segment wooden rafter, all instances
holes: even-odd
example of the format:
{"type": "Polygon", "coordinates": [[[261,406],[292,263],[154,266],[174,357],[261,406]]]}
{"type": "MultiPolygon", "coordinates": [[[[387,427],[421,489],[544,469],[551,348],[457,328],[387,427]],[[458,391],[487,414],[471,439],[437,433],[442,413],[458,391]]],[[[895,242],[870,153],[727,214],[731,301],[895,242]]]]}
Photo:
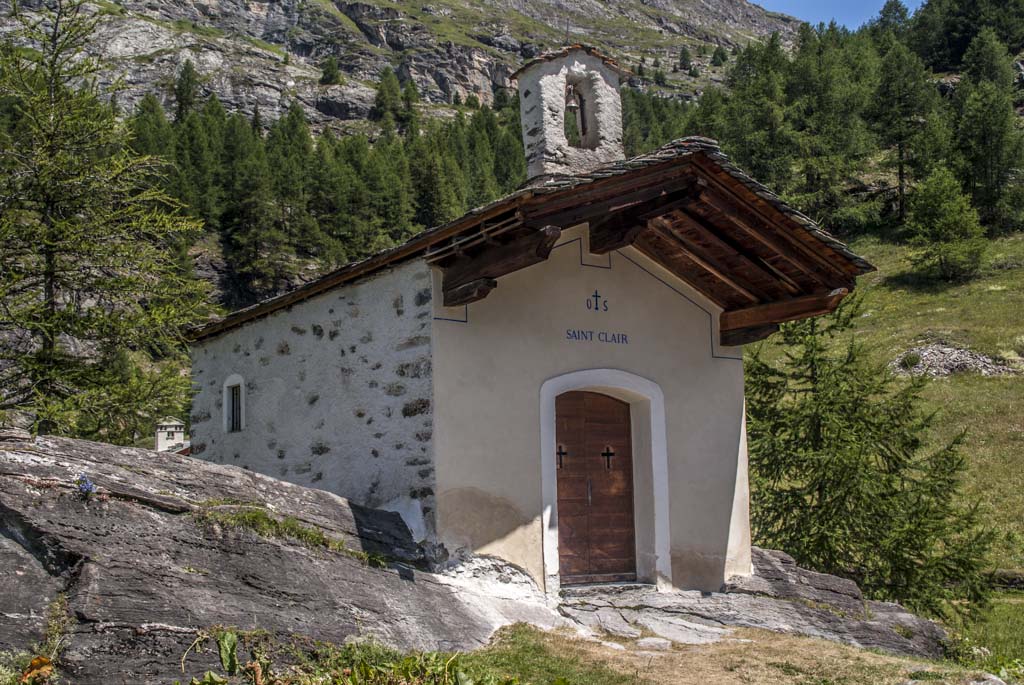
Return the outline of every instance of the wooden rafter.
{"type": "Polygon", "coordinates": [[[459,257],[442,266],[443,273],[442,284],[444,306],[456,306],[484,299],[496,286],[497,278],[546,260],[560,234],[560,229],[553,226],[546,226],[518,237],[508,244],[487,245],[476,254],[459,257]]]}
{"type": "Polygon", "coordinates": [[[747,283],[740,283],[740,279],[729,273],[729,269],[723,265],[705,251],[673,230],[669,222],[664,217],[649,221],[650,228],[669,240],[673,239],[678,243],[676,247],[692,262],[731,288],[749,301],[755,303],[762,301],[762,297],[750,290],[751,284],[747,283]]]}
{"type": "Polygon", "coordinates": [[[726,293],[735,295],[735,291],[719,281],[692,260],[687,254],[677,247],[678,243],[675,239],[661,230],[652,227],[641,232],[633,245],[647,257],[702,294],[716,305],[724,309],[730,307],[733,303],[726,293]]]}
{"type": "MultiPolygon", "coordinates": [[[[707,204],[727,217],[735,224],[750,235],[785,257],[793,265],[818,279],[821,283],[834,282],[838,279],[851,284],[854,276],[836,264],[837,260],[822,253],[828,247],[816,239],[813,246],[803,239],[804,230],[796,231],[777,230],[778,218],[767,216],[756,197],[753,203],[731,184],[726,184],[712,169],[707,169],[707,178],[716,192],[709,193],[704,200],[707,204]],[[717,196],[722,193],[727,197],[724,201],[717,196]],[[808,261],[814,265],[813,269],[808,269],[808,261]]],[[[705,164],[697,164],[704,170],[705,164]]]]}
{"type": "Polygon", "coordinates": [[[649,200],[633,205],[626,209],[601,217],[591,218],[589,222],[590,252],[594,254],[602,254],[631,245],[642,231],[646,229],[650,220],[655,219],[698,200],[704,191],[706,183],[699,179],[690,179],[681,187],[661,194],[649,200]]]}
{"type": "Polygon", "coordinates": [[[785,291],[791,295],[798,295],[803,291],[790,277],[776,268],[754,252],[747,249],[729,236],[718,230],[702,216],[687,208],[683,208],[674,213],[673,218],[677,218],[683,226],[699,235],[701,241],[708,243],[739,262],[762,281],[775,285],[780,296],[785,291]]]}
{"type": "Polygon", "coordinates": [[[797,319],[825,314],[834,310],[849,291],[844,288],[839,288],[827,293],[810,295],[738,309],[724,311],[720,316],[720,332],[726,332],[773,325],[797,319]]]}
{"type": "MultiPolygon", "coordinates": [[[[537,202],[524,210],[524,223],[535,226],[544,225],[554,225],[566,228],[585,222],[593,218],[631,210],[639,206],[666,196],[689,191],[694,181],[688,170],[675,170],[660,177],[652,177],[631,187],[624,188],[619,192],[611,194],[604,188],[593,188],[580,190],[571,202],[562,201],[544,203],[537,202]]],[[[543,196],[534,199],[539,201],[543,196]]]]}
{"type": "Polygon", "coordinates": [[[631,245],[647,226],[646,222],[637,220],[633,215],[620,215],[612,216],[603,221],[595,221],[590,223],[589,230],[589,252],[600,255],[631,245]]]}

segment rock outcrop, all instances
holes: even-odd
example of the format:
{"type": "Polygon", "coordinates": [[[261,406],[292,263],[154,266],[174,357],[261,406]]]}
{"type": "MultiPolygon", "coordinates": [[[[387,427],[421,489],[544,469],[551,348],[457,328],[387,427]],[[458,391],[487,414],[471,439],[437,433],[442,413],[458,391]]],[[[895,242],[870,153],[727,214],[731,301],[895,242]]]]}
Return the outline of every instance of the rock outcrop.
{"type": "MultiPolygon", "coordinates": [[[[81,685],[121,682],[120,676],[131,676],[131,683],[166,683],[181,677],[180,660],[201,629],[217,625],[260,630],[283,641],[295,634],[338,643],[357,636],[374,638],[402,649],[463,650],[483,645],[497,627],[517,620],[553,626],[559,619],[540,602],[518,594],[481,596],[459,579],[422,572],[424,555],[397,514],[360,507],[326,492],[300,487],[240,469],[170,454],[57,438],[28,439],[23,433],[0,433],[0,651],[24,649],[42,635],[48,606],[62,593],[74,618],[62,661],[68,681],[81,685]],[[83,497],[74,482],[84,472],[97,487],[97,493],[83,497]],[[278,536],[270,522],[280,523],[278,536]]],[[[213,654],[189,655],[190,673],[214,666],[213,654]]]]}
{"type": "Polygon", "coordinates": [[[0,429],[0,650],[22,650],[42,638],[48,612],[63,596],[71,619],[60,664],[68,682],[83,685],[118,682],[165,684],[182,678],[181,661],[186,652],[189,675],[217,666],[214,652],[189,650],[200,633],[218,625],[256,632],[279,645],[297,638],[337,642],[370,637],[400,649],[465,650],[484,645],[498,627],[514,622],[573,627],[602,639],[609,634],[632,641],[627,648],[645,650],[674,643],[699,644],[726,638],[735,626],[809,635],[916,656],[939,656],[944,635],[940,627],[893,604],[866,601],[853,582],[801,569],[787,555],[754,548],[755,576],[732,579],[719,593],[659,592],[648,586],[599,586],[566,590],[557,611],[522,571],[489,557],[450,561],[444,571],[429,572],[430,561],[397,514],[361,507],[326,492],[294,485],[242,469],[177,455],[60,438],[32,438],[18,429],[0,429]],[[84,474],[96,489],[75,483],[84,474]]]}
{"type": "Polygon", "coordinates": [[[898,604],[866,600],[854,582],[802,569],[785,553],[753,548],[754,576],[732,578],[719,593],[683,592],[662,593],[640,586],[626,586],[616,589],[590,587],[565,591],[560,612],[583,626],[626,638],[635,638],[647,631],[681,644],[700,644],[717,640],[727,635],[732,627],[760,628],[780,632],[814,636],[860,647],[876,648],[899,654],[935,658],[942,656],[945,631],[937,624],[912,614],[898,604]]]}

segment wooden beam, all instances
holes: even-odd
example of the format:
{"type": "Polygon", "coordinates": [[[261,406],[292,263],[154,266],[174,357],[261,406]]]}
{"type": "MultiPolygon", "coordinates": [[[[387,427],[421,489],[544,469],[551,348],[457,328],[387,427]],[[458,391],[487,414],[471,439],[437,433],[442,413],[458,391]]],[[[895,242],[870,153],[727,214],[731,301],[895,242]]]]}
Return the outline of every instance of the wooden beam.
{"type": "MultiPolygon", "coordinates": [[[[714,185],[729,197],[723,202],[710,193],[704,199],[707,204],[725,215],[743,230],[784,256],[788,261],[823,284],[835,285],[837,281],[852,286],[854,277],[841,266],[819,252],[817,247],[836,254],[832,250],[815,238],[806,236],[816,243],[813,247],[791,230],[778,230],[774,228],[777,221],[765,215],[764,211],[749,199],[742,196],[740,191],[731,184],[725,182],[715,173],[709,170],[708,177],[714,185]],[[749,212],[757,222],[769,227],[770,237],[766,236],[765,231],[751,225],[751,222],[740,215],[737,210],[749,212]],[[833,278],[824,278],[819,270],[829,273],[833,278]],[[808,262],[814,265],[814,269],[808,268],[808,262]]],[[[792,223],[785,214],[776,209],[775,213],[792,223]]],[[[845,265],[846,260],[836,255],[845,265]]],[[[764,202],[755,195],[755,201],[764,202]]],[[[799,228],[805,234],[804,228],[799,228]]]]}
{"type": "Polygon", "coordinates": [[[803,292],[798,285],[790,277],[767,262],[759,256],[720,231],[705,218],[699,214],[689,209],[684,208],[677,211],[674,215],[680,217],[682,221],[700,235],[701,239],[730,254],[762,278],[778,285],[780,294],[784,291],[792,295],[797,295],[803,292]]]}
{"type": "Polygon", "coordinates": [[[706,182],[700,179],[692,179],[681,188],[655,197],[604,217],[591,219],[589,223],[590,241],[590,252],[594,254],[602,254],[631,245],[647,226],[649,220],[659,217],[699,200],[706,187],[706,182]]]}
{"type": "Polygon", "coordinates": [[[729,347],[744,345],[762,340],[779,330],[779,324],[768,324],[766,325],[720,332],[720,341],[721,345],[729,347]]]}
{"type": "MultiPolygon", "coordinates": [[[[703,283],[692,273],[681,271],[678,264],[674,264],[666,253],[666,250],[656,243],[671,240],[673,250],[678,245],[677,241],[652,230],[642,231],[635,243],[635,247],[642,252],[645,256],[706,297],[712,302],[723,309],[729,307],[730,303],[719,293],[711,292],[707,283],[703,283]]],[[[680,249],[679,254],[684,260],[690,260],[680,249]]],[[[694,271],[702,270],[694,264],[694,271]]]]}
{"type": "Polygon", "coordinates": [[[610,198],[618,202],[631,193],[656,187],[663,190],[670,189],[675,181],[695,178],[688,164],[680,165],[676,159],[668,162],[652,166],[626,174],[615,174],[570,188],[541,192],[541,188],[524,203],[523,208],[527,215],[535,218],[577,207],[581,205],[610,198]]]}
{"type": "Polygon", "coordinates": [[[638,221],[631,215],[614,215],[603,221],[591,222],[589,228],[589,251],[593,254],[601,255],[631,245],[636,239],[647,227],[646,222],[638,221]]]}
{"type": "Polygon", "coordinates": [[[541,205],[527,211],[525,223],[533,225],[550,224],[567,228],[596,218],[603,218],[611,214],[622,212],[632,212],[639,214],[655,210],[661,205],[681,199],[692,199],[698,187],[698,181],[694,176],[676,176],[669,178],[661,178],[649,185],[637,188],[624,189],[620,194],[610,195],[603,194],[592,199],[584,198],[585,186],[576,202],[566,207],[556,210],[547,205],[541,205]]]}
{"type": "Polygon", "coordinates": [[[751,302],[759,302],[763,299],[752,292],[729,273],[727,269],[709,256],[700,254],[701,249],[672,230],[665,219],[652,219],[649,223],[653,230],[660,232],[667,240],[676,240],[676,247],[691,261],[740,294],[751,302]]]}
{"type": "Polygon", "coordinates": [[[494,286],[485,287],[488,282],[547,259],[561,232],[558,227],[546,226],[506,244],[486,246],[477,255],[460,257],[443,269],[443,300],[446,306],[453,306],[448,303],[464,304],[481,299],[487,295],[494,286]],[[464,286],[477,284],[467,290],[464,286]]]}
{"type": "Polygon", "coordinates": [[[734,310],[726,311],[720,315],[720,331],[723,332],[781,323],[828,313],[834,310],[838,304],[849,292],[846,288],[839,288],[828,293],[811,295],[734,310]]]}
{"type": "Polygon", "coordinates": [[[486,297],[493,289],[497,287],[497,280],[490,278],[481,278],[453,288],[445,288],[443,292],[443,306],[448,307],[459,306],[480,300],[486,297]]]}

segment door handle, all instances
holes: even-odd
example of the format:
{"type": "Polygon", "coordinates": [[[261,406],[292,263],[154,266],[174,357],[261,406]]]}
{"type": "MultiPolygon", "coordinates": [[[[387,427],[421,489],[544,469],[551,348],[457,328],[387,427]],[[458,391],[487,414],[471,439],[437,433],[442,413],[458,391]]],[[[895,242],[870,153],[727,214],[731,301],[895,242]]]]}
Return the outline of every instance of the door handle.
{"type": "Polygon", "coordinates": [[[592,502],[592,480],[588,477],[587,486],[587,492],[588,506],[591,506],[592,502]]]}

